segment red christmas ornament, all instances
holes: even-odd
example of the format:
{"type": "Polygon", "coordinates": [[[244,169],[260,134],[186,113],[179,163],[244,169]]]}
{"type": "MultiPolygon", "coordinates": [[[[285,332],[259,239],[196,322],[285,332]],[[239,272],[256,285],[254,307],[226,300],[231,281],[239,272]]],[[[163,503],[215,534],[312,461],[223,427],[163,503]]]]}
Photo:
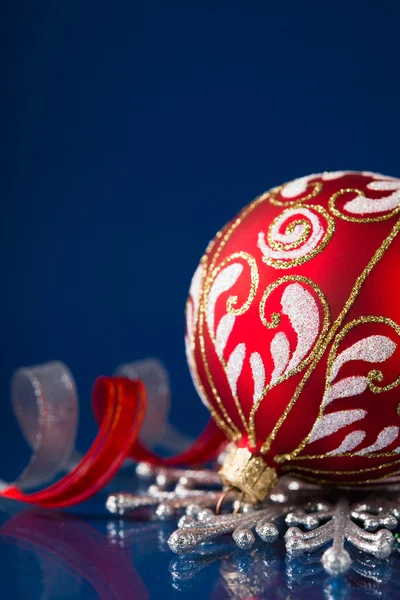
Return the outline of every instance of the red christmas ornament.
{"type": "Polygon", "coordinates": [[[194,382],[200,396],[218,425],[235,445],[221,471],[222,482],[241,489],[249,502],[263,500],[279,474],[288,474],[315,482],[348,486],[371,485],[400,472],[400,223],[400,180],[369,172],[332,172],[310,175],[273,189],[256,199],[220,231],[210,244],[193,278],[187,308],[187,357],[194,382]]]}

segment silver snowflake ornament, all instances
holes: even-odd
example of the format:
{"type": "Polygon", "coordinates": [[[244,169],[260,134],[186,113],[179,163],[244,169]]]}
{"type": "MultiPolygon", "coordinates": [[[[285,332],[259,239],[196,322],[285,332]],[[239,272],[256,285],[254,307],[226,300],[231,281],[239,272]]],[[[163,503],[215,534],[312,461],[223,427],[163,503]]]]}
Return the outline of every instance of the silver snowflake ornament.
{"type": "Polygon", "coordinates": [[[288,559],[293,560],[302,555],[309,555],[325,547],[318,563],[330,576],[344,573],[353,565],[347,544],[355,548],[361,553],[379,559],[387,559],[393,551],[394,539],[392,531],[398,526],[400,518],[400,502],[396,493],[386,491],[381,499],[368,492],[364,500],[356,502],[345,491],[338,494],[291,478],[282,478],[264,503],[254,506],[241,502],[240,493],[233,490],[223,490],[216,469],[169,469],[139,464],[136,471],[140,479],[152,481],[145,492],[136,494],[122,493],[110,495],[107,501],[107,510],[120,517],[141,510],[152,510],[155,517],[163,520],[179,517],[177,530],[173,532],[168,541],[169,548],[175,553],[181,555],[196,552],[204,554],[211,551],[210,542],[223,535],[230,534],[237,547],[242,551],[259,552],[260,544],[265,543],[270,544],[278,538],[282,522],[286,528],[285,541],[288,559]],[[223,511],[220,515],[221,503],[223,511]]]}

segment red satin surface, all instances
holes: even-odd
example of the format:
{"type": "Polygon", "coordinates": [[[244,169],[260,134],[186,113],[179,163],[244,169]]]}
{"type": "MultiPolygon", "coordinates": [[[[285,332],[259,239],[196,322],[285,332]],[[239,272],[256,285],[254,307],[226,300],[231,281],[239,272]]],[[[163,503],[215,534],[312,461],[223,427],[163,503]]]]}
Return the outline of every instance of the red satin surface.
{"type": "Polygon", "coordinates": [[[226,444],[226,438],[213,422],[209,422],[202,433],[188,449],[176,456],[164,459],[143,446],[138,439],[146,409],[146,393],[142,382],[116,377],[100,377],[94,384],[92,392],[92,406],[96,419],[100,426],[99,432],[90,449],[74,470],[54,484],[34,493],[25,493],[16,487],[10,487],[0,493],[1,496],[36,505],[57,508],[71,506],[88,499],[106,485],[115,474],[125,459],[130,456],[136,460],[145,461],[156,465],[201,464],[214,459],[226,444]]]}
{"type": "MultiPolygon", "coordinates": [[[[235,429],[241,444],[257,454],[281,418],[285,419],[263,455],[267,463],[279,470],[322,480],[355,484],[374,480],[383,475],[400,472],[400,433],[373,456],[364,456],[361,451],[374,445],[387,432],[398,432],[400,425],[399,417],[400,335],[390,323],[400,326],[400,235],[398,229],[399,209],[385,208],[387,201],[400,187],[400,180],[389,180],[366,173],[349,173],[311,176],[307,188],[290,194],[283,194],[281,189],[275,190],[272,200],[267,197],[249,211],[246,207],[215,239],[194,277],[188,303],[188,354],[192,361],[193,378],[200,381],[203,394],[225,427],[235,429]],[[291,286],[294,290],[296,282],[307,300],[302,310],[310,314],[321,340],[328,340],[309,377],[305,378],[318,337],[306,349],[307,364],[291,370],[286,378],[275,384],[272,375],[277,364],[283,361],[282,374],[289,363],[282,358],[287,350],[288,362],[307,337],[307,330],[297,333],[284,308],[284,293],[291,286]],[[305,445],[290,462],[285,462],[285,456],[296,451],[312,430],[318,417],[326,386],[343,383],[344,388],[326,408],[326,416],[341,411],[365,411],[365,416],[356,419],[305,445]],[[335,340],[339,340],[336,355],[363,341],[371,340],[370,360],[347,359],[331,379],[328,360],[335,340]],[[363,280],[349,311],[346,306],[356,282],[387,238],[392,241],[363,280]],[[249,421],[258,387],[268,390],[255,416],[254,425],[256,446],[251,443],[249,421]],[[352,455],[335,451],[352,432],[365,436],[352,455]],[[366,384],[363,392],[352,391],[351,381],[366,381],[371,371],[377,387],[392,386],[386,391],[375,393],[366,384]],[[369,198],[375,212],[360,213],[350,212],[358,196],[369,198]],[[297,244],[289,244],[299,221],[308,222],[309,230],[297,244]],[[322,300],[311,284],[318,286],[329,307],[327,332],[322,331],[325,312],[322,300]],[[298,255],[302,260],[269,258],[272,246],[275,253],[298,255]],[[386,354],[375,345],[379,337],[396,349],[386,354]],[[343,328],[364,318],[347,333],[343,328]],[[335,324],[344,309],[345,315],[335,330],[335,324]],[[284,413],[293,397],[290,412],[284,413]],[[258,366],[253,373],[252,358],[258,366]],[[331,223],[331,236],[328,232],[328,218],[331,223]],[[278,454],[282,462],[274,462],[278,454]],[[311,305],[318,307],[311,313],[311,305]]],[[[398,202],[398,195],[391,202],[398,202]]]]}

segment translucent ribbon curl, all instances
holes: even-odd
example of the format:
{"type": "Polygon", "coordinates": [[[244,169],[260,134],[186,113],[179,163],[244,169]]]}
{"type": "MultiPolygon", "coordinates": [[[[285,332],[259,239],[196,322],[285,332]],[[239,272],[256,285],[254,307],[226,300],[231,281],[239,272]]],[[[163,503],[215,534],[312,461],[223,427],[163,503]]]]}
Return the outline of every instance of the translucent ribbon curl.
{"type": "Polygon", "coordinates": [[[59,361],[17,370],[13,378],[11,388],[13,409],[26,440],[33,450],[30,461],[19,477],[11,484],[0,482],[0,496],[48,507],[60,508],[70,506],[86,500],[107,484],[127,458],[159,465],[196,465],[211,461],[220,453],[227,443],[225,436],[211,420],[197,439],[184,451],[166,459],[153,452],[146,444],[159,444],[171,450],[182,445],[188,439],[168,425],[169,393],[168,377],[162,365],[154,359],[148,359],[129,365],[124,365],[118,369],[118,377],[100,377],[95,381],[92,392],[92,408],[99,427],[99,432],[88,452],[83,457],[74,449],[78,423],[78,399],[73,378],[67,367],[59,361]],[[62,471],[69,471],[59,481],[41,490],[29,493],[32,488],[40,488],[62,471]]]}

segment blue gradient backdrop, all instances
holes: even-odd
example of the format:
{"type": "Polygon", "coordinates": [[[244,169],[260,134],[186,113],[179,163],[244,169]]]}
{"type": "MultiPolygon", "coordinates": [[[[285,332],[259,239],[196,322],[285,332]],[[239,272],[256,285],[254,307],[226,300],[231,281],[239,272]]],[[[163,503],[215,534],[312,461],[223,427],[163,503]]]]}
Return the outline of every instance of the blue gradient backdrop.
{"type": "MultiPolygon", "coordinates": [[[[95,433],[89,402],[91,383],[98,374],[111,373],[119,363],[155,354],[164,361],[171,375],[173,395],[172,421],[194,435],[208,418],[191,385],[183,351],[184,307],[191,276],[209,239],[237,211],[263,190],[299,175],[327,169],[369,169],[399,176],[400,102],[398,26],[400,21],[399,6],[394,0],[313,2],[175,1],[69,0],[64,2],[3,0],[0,7],[1,71],[0,117],[1,335],[0,385],[1,395],[0,456],[16,434],[8,399],[8,380],[16,367],[58,358],[68,363],[75,376],[82,400],[81,449],[87,448],[95,433]]],[[[5,469],[14,470],[21,453],[17,451],[5,469]]]]}

